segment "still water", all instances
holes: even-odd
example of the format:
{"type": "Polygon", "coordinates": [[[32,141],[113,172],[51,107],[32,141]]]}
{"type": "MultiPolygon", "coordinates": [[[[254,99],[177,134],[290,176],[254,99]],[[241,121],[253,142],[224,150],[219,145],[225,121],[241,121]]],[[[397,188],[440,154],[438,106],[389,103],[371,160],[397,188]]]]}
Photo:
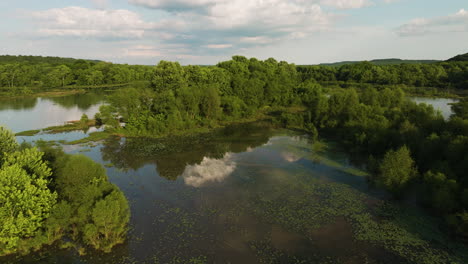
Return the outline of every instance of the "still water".
{"type": "Polygon", "coordinates": [[[91,118],[97,113],[105,97],[105,93],[100,92],[89,92],[91,93],[69,95],[56,97],[43,97],[5,98],[0,98],[0,125],[6,126],[15,133],[28,130],[32,130],[61,125],[68,121],[79,120],[83,113],[91,118]]]}
{"type": "MultiPolygon", "coordinates": [[[[440,223],[415,207],[399,205],[389,200],[386,194],[368,185],[365,179],[366,173],[350,164],[346,154],[331,142],[313,143],[305,136],[291,131],[274,129],[268,123],[253,123],[224,128],[203,135],[165,139],[140,139],[110,138],[102,142],[82,145],[63,145],[68,153],[83,154],[106,166],[110,181],[119,186],[130,202],[131,210],[130,228],[127,241],[108,254],[88,250],[86,255],[80,257],[75,250],[62,250],[52,247],[25,257],[0,259],[1,263],[71,263],[75,264],[136,263],[379,263],[467,263],[468,255],[466,246],[452,242],[438,227],[440,223]]],[[[80,109],[77,103],[67,108],[58,103],[64,113],[69,109],[80,109]]],[[[39,100],[28,111],[32,111],[39,104],[39,100]]],[[[101,103],[97,100],[88,109],[101,103]]]]}
{"type": "Polygon", "coordinates": [[[445,98],[437,98],[417,97],[410,97],[411,100],[419,104],[423,103],[429,105],[430,105],[436,110],[440,111],[443,117],[447,120],[453,113],[450,105],[459,101],[455,99],[445,98]]]}

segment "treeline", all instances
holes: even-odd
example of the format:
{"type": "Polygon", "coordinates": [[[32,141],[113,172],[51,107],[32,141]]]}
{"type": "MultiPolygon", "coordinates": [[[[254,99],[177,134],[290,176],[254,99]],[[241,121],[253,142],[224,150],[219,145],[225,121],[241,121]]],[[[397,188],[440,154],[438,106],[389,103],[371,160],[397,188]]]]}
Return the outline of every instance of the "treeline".
{"type": "MultiPolygon", "coordinates": [[[[124,84],[137,81],[152,81],[152,67],[139,65],[113,64],[107,62],[66,58],[31,56],[0,56],[0,87],[12,89],[16,87],[43,88],[54,88],[72,85],[79,86],[94,86],[124,84]]],[[[403,63],[391,65],[380,65],[380,63],[364,62],[343,65],[339,67],[319,66],[297,66],[297,72],[300,76],[302,81],[313,80],[322,83],[341,84],[339,85],[362,83],[385,85],[403,85],[411,87],[433,87],[445,89],[468,89],[468,64],[463,54],[445,62],[433,63],[403,63]]]]}
{"type": "MultiPolygon", "coordinates": [[[[370,60],[369,62],[373,64],[374,65],[399,65],[404,63],[405,64],[423,64],[441,62],[437,60],[405,60],[394,58],[390,58],[388,59],[380,59],[370,60]]],[[[343,62],[327,63],[322,63],[318,65],[321,66],[328,66],[337,67],[349,64],[355,64],[363,62],[364,61],[341,61],[343,62]]]]}
{"type": "Polygon", "coordinates": [[[67,155],[61,149],[49,146],[44,143],[39,143],[39,148],[30,146],[26,144],[18,145],[14,136],[9,130],[0,126],[0,256],[12,254],[25,254],[37,250],[46,245],[58,244],[61,248],[75,247],[80,254],[84,254],[86,246],[107,252],[115,245],[125,241],[130,214],[127,200],[119,188],[109,182],[105,170],[101,165],[82,155],[67,155]]]}
{"type": "Polygon", "coordinates": [[[427,64],[410,64],[388,65],[376,65],[369,62],[363,62],[355,64],[349,64],[338,67],[316,66],[298,66],[298,71],[303,81],[308,80],[314,80],[321,83],[344,84],[362,83],[384,85],[402,85],[410,87],[434,87],[444,89],[468,89],[468,61],[452,61],[427,64]]]}
{"type": "MultiPolygon", "coordinates": [[[[80,59],[56,57],[46,56],[17,55],[19,56],[11,55],[0,55],[0,64],[11,64],[15,63],[31,65],[36,64],[50,64],[56,66],[63,64],[65,65],[69,65],[79,60],[80,59]]],[[[102,61],[96,60],[85,60],[93,63],[97,63],[102,61]]]]}
{"type": "Polygon", "coordinates": [[[96,122],[106,124],[124,135],[139,136],[158,136],[205,127],[212,127],[221,122],[250,118],[261,113],[269,113],[277,124],[306,130],[315,138],[319,135],[332,138],[342,143],[354,156],[366,160],[372,174],[371,181],[400,197],[416,192],[421,202],[439,215],[443,215],[456,234],[468,237],[468,179],[466,173],[468,169],[468,104],[465,100],[454,106],[455,115],[447,121],[430,106],[417,104],[407,99],[403,90],[395,86],[377,89],[368,84],[366,89],[323,89],[314,79],[304,78],[295,65],[270,59],[263,61],[236,56],[230,60],[211,67],[188,66],[184,67],[175,62],[162,61],[152,69],[151,85],[144,89],[125,89],[115,92],[109,99],[110,105],[103,106],[96,118],[96,122]],[[126,127],[120,127],[119,121],[124,122],[126,127]]]}
{"type": "Polygon", "coordinates": [[[36,88],[53,88],[73,85],[78,86],[93,86],[123,84],[138,81],[148,80],[151,67],[147,66],[136,65],[114,64],[106,62],[85,60],[66,59],[51,57],[17,56],[0,56],[0,87],[14,89],[19,87],[36,88]]]}

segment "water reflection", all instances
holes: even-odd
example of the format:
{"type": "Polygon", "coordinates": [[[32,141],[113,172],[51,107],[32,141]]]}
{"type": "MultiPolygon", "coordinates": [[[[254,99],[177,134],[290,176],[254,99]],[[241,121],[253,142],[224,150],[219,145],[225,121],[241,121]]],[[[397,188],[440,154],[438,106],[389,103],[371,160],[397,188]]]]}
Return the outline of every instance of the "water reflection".
{"type": "Polygon", "coordinates": [[[38,98],[34,97],[25,97],[23,98],[6,98],[0,99],[0,111],[12,109],[13,110],[25,110],[34,108],[37,104],[38,98]]]}
{"type": "Polygon", "coordinates": [[[51,97],[47,99],[62,107],[66,109],[72,109],[76,107],[81,111],[85,111],[89,110],[94,106],[102,103],[105,96],[108,92],[98,91],[88,93],[82,93],[71,96],[51,97]]]}
{"type": "Polygon", "coordinates": [[[23,131],[45,128],[51,126],[63,125],[66,121],[79,120],[82,114],[86,114],[91,118],[99,109],[100,105],[104,102],[105,94],[101,92],[90,92],[85,94],[77,94],[57,97],[23,98],[12,98],[0,100],[0,125],[7,127],[16,133],[23,131]]]}
{"type": "Polygon", "coordinates": [[[302,157],[294,153],[288,152],[284,152],[281,154],[284,159],[289,162],[295,162],[299,160],[302,157]]]}
{"type": "Polygon", "coordinates": [[[215,159],[206,157],[205,156],[200,164],[191,165],[187,165],[182,175],[186,184],[195,187],[200,187],[207,183],[212,182],[221,182],[231,174],[235,169],[237,165],[233,159],[233,155],[230,153],[226,153],[222,159],[215,159]]]}
{"type": "Polygon", "coordinates": [[[151,139],[131,138],[116,140],[115,138],[107,140],[101,150],[104,161],[109,161],[116,167],[123,170],[137,170],[147,164],[156,164],[156,168],[159,175],[167,179],[174,180],[180,176],[187,173],[186,165],[194,165],[190,171],[201,171],[203,166],[216,164],[213,159],[226,160],[226,153],[237,153],[247,151],[259,146],[266,144],[273,132],[269,125],[265,123],[253,123],[233,126],[218,130],[214,132],[205,134],[203,136],[173,137],[166,139],[151,139]],[[200,167],[196,167],[195,164],[199,164],[200,167]]]}

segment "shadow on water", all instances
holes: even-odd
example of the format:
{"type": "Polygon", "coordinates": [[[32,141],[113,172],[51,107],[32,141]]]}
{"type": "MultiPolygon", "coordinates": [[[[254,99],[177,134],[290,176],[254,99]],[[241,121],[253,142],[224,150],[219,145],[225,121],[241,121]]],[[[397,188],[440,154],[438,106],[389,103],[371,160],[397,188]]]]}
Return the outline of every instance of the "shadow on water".
{"type": "Polygon", "coordinates": [[[49,97],[45,99],[48,100],[66,109],[70,109],[76,107],[82,111],[86,111],[90,109],[93,105],[102,104],[108,92],[104,91],[92,91],[94,92],[81,93],[68,96],[54,97],[49,97]]]}
{"type": "Polygon", "coordinates": [[[25,97],[23,98],[6,98],[0,99],[0,111],[7,110],[25,110],[32,109],[37,105],[38,99],[39,98],[33,97],[25,97]]]}

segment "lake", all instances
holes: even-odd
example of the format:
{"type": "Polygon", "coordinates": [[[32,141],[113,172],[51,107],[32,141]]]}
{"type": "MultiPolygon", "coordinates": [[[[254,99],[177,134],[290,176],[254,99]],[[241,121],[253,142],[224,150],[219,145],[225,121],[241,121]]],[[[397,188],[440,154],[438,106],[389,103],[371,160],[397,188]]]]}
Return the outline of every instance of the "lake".
{"type": "Polygon", "coordinates": [[[459,101],[457,99],[443,98],[438,98],[418,97],[410,97],[411,100],[419,104],[423,103],[426,104],[433,106],[434,109],[440,111],[443,117],[447,120],[453,113],[450,105],[459,101]]]}
{"type": "MultiPolygon", "coordinates": [[[[127,241],[108,254],[88,250],[87,255],[79,256],[75,250],[63,250],[51,247],[25,257],[11,257],[0,259],[4,263],[71,263],[75,264],[132,263],[386,263],[461,263],[468,258],[467,248],[450,240],[438,227],[440,221],[427,215],[418,208],[410,205],[403,206],[391,201],[387,194],[367,184],[364,171],[350,163],[347,155],[334,142],[313,142],[306,136],[292,131],[274,128],[266,121],[231,126],[200,135],[162,139],[110,138],[102,142],[79,145],[63,145],[66,152],[86,155],[105,166],[111,182],[119,186],[130,202],[131,212],[130,228],[127,241]]],[[[41,98],[31,103],[28,99],[14,101],[14,106],[0,108],[0,118],[8,111],[20,111],[22,116],[37,111],[47,112],[48,108],[59,109],[63,112],[57,120],[44,115],[36,124],[28,124],[28,129],[42,128],[53,122],[65,122],[67,117],[78,119],[84,111],[93,111],[103,102],[98,95],[88,95],[89,104],[81,103],[82,94],[60,98],[41,98]]],[[[15,128],[15,133],[22,129],[21,116],[4,123],[15,128]]],[[[70,132],[63,135],[73,138],[81,136],[70,132]]]]}
{"type": "Polygon", "coordinates": [[[53,126],[63,125],[66,121],[79,120],[83,113],[92,119],[99,110],[99,106],[103,103],[106,94],[102,92],[89,92],[89,93],[52,97],[31,97],[9,98],[0,98],[0,125],[6,126],[15,133],[28,130],[40,129],[53,126]]]}

